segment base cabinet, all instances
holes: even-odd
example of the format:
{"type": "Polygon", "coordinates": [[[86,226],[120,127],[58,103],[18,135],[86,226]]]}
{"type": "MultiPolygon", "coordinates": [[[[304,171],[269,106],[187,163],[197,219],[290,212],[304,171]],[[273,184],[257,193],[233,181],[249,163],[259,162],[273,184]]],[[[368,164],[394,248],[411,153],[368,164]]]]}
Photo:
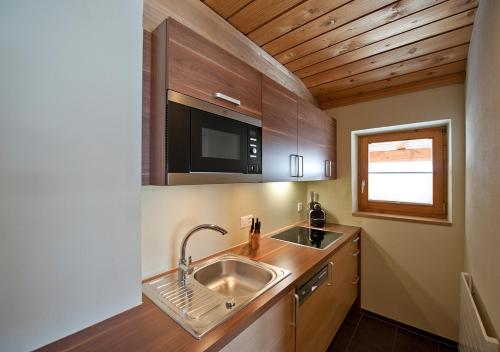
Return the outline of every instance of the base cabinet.
{"type": "Polygon", "coordinates": [[[336,334],[349,311],[359,295],[359,276],[360,236],[356,234],[339,248],[328,260],[328,278],[299,306],[296,299],[295,289],[289,292],[257,320],[225,346],[221,351],[226,352],[325,352],[336,334]]]}
{"type": "Polygon", "coordinates": [[[358,274],[359,250],[359,235],[355,235],[332,255],[328,261],[328,280],[319,286],[298,308],[296,332],[296,352],[322,352],[326,351],[359,294],[359,278],[358,274]]]}
{"type": "Polygon", "coordinates": [[[224,347],[221,351],[226,352],[295,352],[295,315],[294,291],[291,291],[266,312],[262,316],[224,347]]]}

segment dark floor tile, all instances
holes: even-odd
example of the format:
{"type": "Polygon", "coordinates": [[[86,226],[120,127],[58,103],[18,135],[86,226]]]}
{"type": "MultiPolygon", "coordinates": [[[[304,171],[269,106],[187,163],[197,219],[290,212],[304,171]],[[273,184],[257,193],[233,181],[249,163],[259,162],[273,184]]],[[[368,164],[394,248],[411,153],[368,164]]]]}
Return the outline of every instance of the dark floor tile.
{"type": "Polygon", "coordinates": [[[438,352],[438,343],[425,337],[418,335],[412,333],[398,328],[397,330],[395,344],[394,348],[394,352],[438,352]]]}
{"type": "Polygon", "coordinates": [[[458,352],[458,348],[457,347],[453,347],[446,345],[442,344],[438,344],[438,351],[441,352],[458,352]]]}
{"type": "Polygon", "coordinates": [[[361,311],[357,305],[354,305],[346,316],[345,321],[349,321],[358,323],[362,316],[362,315],[361,311]]]}
{"type": "Polygon", "coordinates": [[[377,319],[363,315],[356,331],[348,347],[347,351],[352,352],[391,352],[393,347],[396,333],[396,327],[385,323],[377,319]]]}
{"type": "Polygon", "coordinates": [[[327,352],[345,352],[348,345],[356,330],[360,316],[357,321],[352,317],[345,319],[335,337],[329,347],[327,352]]]}

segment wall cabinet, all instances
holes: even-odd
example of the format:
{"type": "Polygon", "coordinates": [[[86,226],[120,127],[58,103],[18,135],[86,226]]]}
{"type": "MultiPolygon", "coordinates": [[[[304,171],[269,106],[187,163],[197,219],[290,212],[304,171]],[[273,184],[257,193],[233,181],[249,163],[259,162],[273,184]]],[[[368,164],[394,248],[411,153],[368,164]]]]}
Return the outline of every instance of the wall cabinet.
{"type": "Polygon", "coordinates": [[[296,330],[296,352],[322,352],[326,351],[350,309],[359,295],[359,275],[358,270],[359,254],[359,235],[355,235],[352,239],[337,250],[328,260],[328,280],[317,288],[300,307],[296,330]]]}
{"type": "Polygon", "coordinates": [[[317,107],[299,98],[285,88],[265,76],[262,81],[263,145],[263,181],[289,181],[293,180],[304,181],[336,179],[336,121],[328,116],[317,107]]]}
{"type": "Polygon", "coordinates": [[[292,163],[297,154],[297,123],[298,99],[296,95],[266,76],[263,76],[262,83],[262,110],[263,114],[262,137],[263,144],[262,149],[263,156],[262,161],[263,177],[263,181],[292,181],[298,178],[293,176],[292,163]]]}
{"type": "Polygon", "coordinates": [[[165,94],[165,90],[169,89],[257,118],[261,118],[261,75],[258,71],[193,31],[169,17],[153,33],[153,78],[158,80],[157,84],[153,83],[154,90],[159,94],[165,94]]]}
{"type": "Polygon", "coordinates": [[[301,167],[303,170],[301,174],[301,178],[303,181],[333,179],[336,174],[335,154],[336,132],[335,126],[336,122],[317,107],[301,99],[298,105],[298,154],[300,157],[301,167]]]}
{"type": "Polygon", "coordinates": [[[150,94],[150,116],[143,117],[143,124],[150,132],[143,135],[147,140],[143,142],[143,184],[165,184],[166,155],[164,151],[154,146],[163,145],[166,138],[165,120],[167,103],[166,94],[168,89],[250,116],[262,119],[262,177],[264,182],[279,181],[306,181],[332,179],[336,178],[336,122],[315,106],[304,100],[300,99],[293,93],[203,37],[169,17],[151,35],[151,60],[145,60],[145,66],[151,64],[151,90],[144,88],[148,99],[150,94]]]}

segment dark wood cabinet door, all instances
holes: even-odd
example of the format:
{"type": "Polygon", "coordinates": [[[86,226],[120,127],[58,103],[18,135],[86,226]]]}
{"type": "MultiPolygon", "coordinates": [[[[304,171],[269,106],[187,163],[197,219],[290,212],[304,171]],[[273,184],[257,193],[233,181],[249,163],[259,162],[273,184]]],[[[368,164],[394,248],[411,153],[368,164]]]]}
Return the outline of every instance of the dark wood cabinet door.
{"type": "Polygon", "coordinates": [[[329,148],[330,132],[326,128],[327,122],[325,114],[317,107],[301,99],[299,100],[298,119],[298,153],[300,156],[300,180],[308,181],[311,180],[323,180],[328,178],[329,162],[329,148]]]}
{"type": "Polygon", "coordinates": [[[248,115],[260,118],[262,114],[261,107],[261,74],[253,68],[188,28],[172,19],[167,19],[168,40],[167,47],[167,84],[168,88],[211,103],[248,115]]]}
{"type": "Polygon", "coordinates": [[[264,181],[288,181],[297,180],[297,177],[292,176],[296,171],[292,170],[291,159],[296,158],[297,150],[297,120],[298,100],[296,96],[292,93],[266,76],[263,76],[262,84],[262,108],[263,112],[262,121],[262,172],[264,181]]]}
{"type": "Polygon", "coordinates": [[[325,114],[325,119],[326,143],[328,159],[326,166],[327,168],[327,179],[337,179],[337,133],[336,120],[325,114]]]}

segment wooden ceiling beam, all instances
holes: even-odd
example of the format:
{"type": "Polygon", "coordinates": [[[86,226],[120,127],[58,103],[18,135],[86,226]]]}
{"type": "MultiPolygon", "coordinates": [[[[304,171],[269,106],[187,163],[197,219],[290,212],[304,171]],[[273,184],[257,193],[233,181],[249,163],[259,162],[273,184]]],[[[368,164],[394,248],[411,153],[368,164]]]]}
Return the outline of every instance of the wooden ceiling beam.
{"type": "Polygon", "coordinates": [[[353,0],[345,5],[321,16],[310,22],[264,45],[262,48],[273,56],[283,51],[331,30],[341,26],[353,20],[394,2],[394,0],[353,0]]]}
{"type": "Polygon", "coordinates": [[[278,1],[260,0],[255,0],[227,19],[229,22],[244,34],[247,34],[296,5],[304,0],[282,0],[278,1]]]}
{"type": "Polygon", "coordinates": [[[400,62],[374,70],[327,83],[316,87],[310,88],[311,93],[315,96],[326,95],[339,91],[352,88],[373,82],[384,80],[422,70],[439,66],[450,63],[467,59],[469,45],[465,44],[460,46],[448,49],[400,62]]]}
{"type": "Polygon", "coordinates": [[[248,4],[254,0],[233,0],[229,1],[225,0],[204,0],[204,3],[209,7],[216,12],[221,16],[226,19],[234,14],[248,4]]]}
{"type": "Polygon", "coordinates": [[[317,18],[322,15],[335,9],[352,0],[308,0],[290,10],[248,34],[248,37],[256,43],[261,46],[317,18]]]}
{"type": "Polygon", "coordinates": [[[465,78],[465,72],[463,71],[420,81],[403,84],[359,95],[350,96],[320,103],[320,107],[323,109],[328,109],[343,106],[389,97],[421,90],[430,89],[464,82],[465,78]]]}
{"type": "MultiPolygon", "coordinates": [[[[296,74],[300,78],[304,78],[355,61],[400,47],[412,43],[463,27],[467,26],[473,23],[476,9],[472,9],[423,26],[394,36],[365,46],[355,50],[331,58],[295,71],[297,60],[285,66],[296,74]]],[[[300,66],[306,63],[302,62],[300,66]]]]}
{"type": "Polygon", "coordinates": [[[354,20],[307,41],[303,41],[299,44],[284,51],[275,56],[278,61],[285,64],[310,54],[366,32],[414,13],[430,7],[445,1],[446,0],[423,0],[419,1],[409,0],[402,0],[380,9],[367,15],[354,20]]]}
{"type": "Polygon", "coordinates": [[[465,71],[466,67],[466,60],[463,60],[455,62],[419,71],[379,81],[348,89],[321,96],[316,96],[317,100],[320,104],[337,99],[358,95],[363,95],[373,91],[390,88],[399,85],[423,80],[434,77],[442,76],[465,71]]]}
{"type": "Polygon", "coordinates": [[[389,51],[356,61],[304,78],[303,81],[308,87],[318,86],[326,83],[372,70],[403,61],[467,43],[470,41],[473,25],[465,27],[417,42],[389,51]]]}

